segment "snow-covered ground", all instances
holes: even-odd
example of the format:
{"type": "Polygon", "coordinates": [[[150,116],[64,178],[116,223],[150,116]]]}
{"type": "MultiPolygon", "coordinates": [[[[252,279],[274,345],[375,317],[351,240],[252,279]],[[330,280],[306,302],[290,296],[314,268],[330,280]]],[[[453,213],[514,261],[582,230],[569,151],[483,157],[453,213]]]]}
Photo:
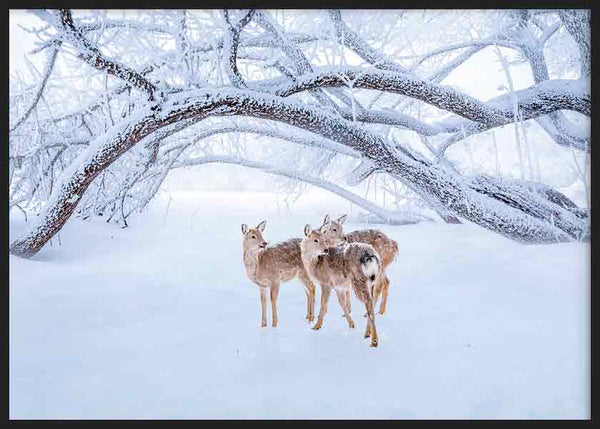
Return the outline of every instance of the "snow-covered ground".
{"type": "MultiPolygon", "coordinates": [[[[166,218],[167,195],[160,196],[145,213],[131,220],[131,228],[122,229],[99,219],[84,222],[72,219],[58,236],[31,261],[10,256],[10,418],[589,418],[590,246],[585,244],[523,246],[472,225],[425,224],[380,228],[399,242],[400,258],[388,270],[391,283],[387,314],[377,318],[379,348],[370,348],[364,337],[364,311],[354,297],[353,312],[357,327],[350,331],[333,297],[323,330],[313,331],[304,319],[305,297],[299,282],[283,284],[279,300],[279,328],[260,328],[260,302],[257,288],[246,278],[241,259],[241,223],[255,225],[264,218],[269,219],[264,237],[272,243],[293,236],[300,237],[305,223],[317,224],[325,213],[349,212],[349,204],[327,193],[313,191],[301,198],[291,214],[268,193],[174,192],[166,218]]],[[[13,239],[27,226],[17,211],[11,213],[10,234],[13,239]]],[[[366,227],[349,222],[347,231],[366,227]]]]}

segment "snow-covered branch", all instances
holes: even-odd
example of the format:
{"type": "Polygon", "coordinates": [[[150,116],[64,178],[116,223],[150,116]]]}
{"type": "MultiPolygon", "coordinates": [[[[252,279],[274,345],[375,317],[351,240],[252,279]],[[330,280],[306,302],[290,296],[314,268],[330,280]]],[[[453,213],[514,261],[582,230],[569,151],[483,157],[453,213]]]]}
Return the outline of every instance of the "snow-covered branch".
{"type": "Polygon", "coordinates": [[[232,24],[230,19],[228,9],[223,9],[223,15],[228,27],[228,32],[225,38],[224,46],[223,50],[224,54],[224,61],[230,82],[236,87],[244,87],[246,86],[240,73],[237,66],[237,54],[241,31],[251,20],[256,10],[250,9],[237,23],[232,24]]]}
{"type": "Polygon", "coordinates": [[[347,25],[343,20],[339,10],[329,10],[329,16],[334,28],[339,43],[351,49],[364,60],[378,69],[394,71],[400,73],[408,72],[405,68],[387,58],[380,52],[372,48],[369,44],[350,28],[347,25]]]}
{"type": "MultiPolygon", "coordinates": [[[[519,112],[523,120],[534,119],[563,110],[572,110],[589,116],[591,112],[591,94],[587,83],[582,80],[552,80],[539,83],[529,88],[500,96],[485,103],[493,108],[503,111],[506,116],[504,120],[494,124],[480,122],[467,124],[454,123],[461,127],[460,131],[447,139],[438,148],[439,156],[443,156],[448,147],[467,137],[490,129],[499,126],[505,125],[513,121],[507,116],[512,110],[510,106],[510,98],[515,97],[518,101],[519,112]]],[[[590,150],[585,140],[579,140],[571,138],[564,144],[583,150],[590,150]]]]}
{"type": "Polygon", "coordinates": [[[301,105],[291,100],[245,91],[231,89],[227,91],[198,91],[192,94],[178,94],[164,104],[161,115],[156,115],[147,108],[139,111],[126,122],[115,127],[107,134],[91,144],[87,151],[73,164],[74,168],[64,173],[61,186],[57,186],[46,211],[32,231],[11,245],[11,252],[24,256],[35,254],[62,226],[71,215],[91,181],[127,150],[162,127],[195,123],[213,115],[239,115],[274,120],[307,130],[337,141],[357,151],[374,162],[387,172],[450,211],[489,229],[523,242],[557,242],[578,239],[587,234],[587,224],[579,221],[565,226],[549,224],[545,212],[537,209],[537,202],[531,202],[525,198],[509,199],[497,190],[487,191],[478,182],[469,184],[433,165],[428,165],[410,158],[386,144],[381,138],[348,121],[338,118],[323,110],[301,105]]]}
{"type": "Polygon", "coordinates": [[[45,88],[47,82],[51,74],[54,67],[59,50],[60,44],[59,44],[53,48],[49,54],[48,57],[42,79],[34,96],[33,97],[29,106],[23,113],[22,115],[15,123],[10,129],[10,133],[14,131],[26,120],[37,105],[42,95],[45,88]]]}
{"type": "MultiPolygon", "coordinates": [[[[351,79],[355,88],[377,90],[404,95],[417,99],[475,122],[490,126],[504,125],[512,120],[512,109],[507,106],[510,95],[498,97],[486,103],[480,101],[468,95],[444,86],[413,78],[409,76],[390,72],[356,67],[337,68],[300,77],[293,83],[284,83],[275,87],[273,93],[283,97],[314,88],[339,87],[345,85],[345,79],[351,79]]],[[[584,82],[577,80],[551,80],[517,92],[520,107],[525,118],[529,119],[559,110],[572,110],[589,116],[591,111],[591,96],[584,82]]]]}
{"type": "Polygon", "coordinates": [[[559,13],[561,19],[567,30],[574,39],[578,45],[581,58],[581,76],[589,76],[591,71],[591,39],[590,35],[591,29],[591,14],[589,10],[583,9],[575,9],[573,10],[560,10],[559,13]]]}
{"type": "Polygon", "coordinates": [[[79,54],[82,59],[96,69],[105,71],[109,74],[113,75],[127,82],[134,87],[146,92],[150,101],[154,101],[154,94],[157,87],[138,72],[120,63],[105,57],[97,47],[93,45],[75,25],[72,16],[71,11],[67,9],[60,9],[58,15],[58,21],[66,40],[69,41],[79,54]]]}

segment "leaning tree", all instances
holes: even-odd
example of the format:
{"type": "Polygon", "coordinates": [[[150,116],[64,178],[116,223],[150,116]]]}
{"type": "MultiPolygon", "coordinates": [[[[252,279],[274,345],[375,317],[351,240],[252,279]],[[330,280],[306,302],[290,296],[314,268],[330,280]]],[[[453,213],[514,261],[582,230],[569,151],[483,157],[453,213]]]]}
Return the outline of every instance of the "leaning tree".
{"type": "MultiPolygon", "coordinates": [[[[590,117],[590,13],[585,10],[383,12],[371,11],[146,11],[118,14],[99,11],[33,11],[44,23],[43,27],[26,29],[39,39],[33,54],[47,56],[42,71],[31,65],[36,84],[14,75],[10,81],[9,206],[38,214],[28,231],[10,245],[10,253],[27,258],[36,254],[72,216],[104,215],[125,224],[129,215],[147,205],[172,169],[210,163],[227,163],[253,168],[290,179],[289,186],[305,183],[320,186],[387,220],[411,221],[401,214],[346,189],[382,176],[381,191],[412,198],[432,208],[447,222],[469,221],[522,243],[550,243],[589,239],[589,211],[578,206],[535,174],[535,153],[519,148],[521,177],[507,178],[466,169],[446,154],[472,136],[483,136],[513,126],[517,143],[527,145],[527,126],[539,127],[556,145],[569,149],[575,158],[589,159],[590,143],[589,128],[581,118],[590,117]],[[505,93],[484,102],[443,81],[484,50],[494,50],[511,86],[505,93]],[[511,61],[530,66],[533,85],[516,91],[511,80],[511,61]],[[506,57],[509,50],[517,60],[506,57]]],[[[587,167],[576,163],[585,184],[587,167]]]]}

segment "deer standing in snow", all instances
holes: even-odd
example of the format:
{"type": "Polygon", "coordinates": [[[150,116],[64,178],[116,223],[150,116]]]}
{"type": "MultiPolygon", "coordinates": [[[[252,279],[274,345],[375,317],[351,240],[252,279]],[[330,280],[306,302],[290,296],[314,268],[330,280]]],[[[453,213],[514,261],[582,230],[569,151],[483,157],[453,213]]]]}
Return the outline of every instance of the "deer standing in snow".
{"type": "Polygon", "coordinates": [[[250,230],[246,224],[241,225],[243,236],[243,260],[246,272],[251,281],[259,286],[260,292],[262,315],[261,327],[266,327],[266,312],[267,292],[269,292],[272,310],[272,326],[276,327],[278,322],[277,301],[280,283],[285,282],[298,278],[304,287],[307,300],[307,309],[306,318],[311,323],[314,319],[314,311],[316,287],[312,282],[302,262],[300,248],[301,239],[297,238],[290,239],[269,247],[262,234],[266,225],[266,219],[250,230]]]}
{"type": "MultiPolygon", "coordinates": [[[[381,268],[382,272],[378,282],[375,286],[374,293],[374,303],[376,304],[381,294],[381,301],[379,310],[379,314],[384,314],[386,309],[387,303],[389,284],[389,280],[385,271],[388,265],[397,258],[398,246],[396,241],[391,239],[381,231],[374,229],[369,229],[354,231],[344,235],[343,226],[347,215],[342,215],[336,220],[331,221],[329,215],[326,215],[324,219],[323,224],[331,222],[331,227],[327,230],[326,235],[328,241],[328,245],[334,246],[344,241],[350,243],[357,242],[366,243],[372,246],[377,252],[381,259],[381,268]]],[[[348,312],[350,312],[350,294],[347,295],[348,312]]]]}
{"type": "Polygon", "coordinates": [[[312,329],[321,329],[326,312],[331,289],[335,289],[339,302],[350,327],[354,329],[354,323],[350,316],[346,302],[346,297],[351,288],[359,300],[365,304],[367,312],[367,325],[365,333],[365,338],[371,337],[371,347],[377,347],[378,339],[375,324],[373,289],[379,278],[381,270],[380,258],[372,246],[362,243],[344,243],[335,247],[329,247],[326,233],[332,224],[328,222],[316,230],[311,230],[310,225],[306,225],[304,231],[305,236],[300,243],[302,260],[312,279],[321,285],[321,302],[317,322],[312,329]]]}

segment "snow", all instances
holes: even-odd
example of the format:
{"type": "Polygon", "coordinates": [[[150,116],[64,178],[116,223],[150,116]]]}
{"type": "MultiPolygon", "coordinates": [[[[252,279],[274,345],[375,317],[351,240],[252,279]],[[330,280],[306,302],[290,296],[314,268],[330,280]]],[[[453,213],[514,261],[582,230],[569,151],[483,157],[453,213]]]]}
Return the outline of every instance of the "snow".
{"type": "MultiPolygon", "coordinates": [[[[387,313],[376,318],[380,347],[372,349],[362,335],[365,327],[364,310],[355,298],[352,307],[357,329],[349,330],[336,300],[332,298],[323,329],[313,332],[305,320],[305,294],[297,280],[283,285],[279,297],[279,328],[260,328],[260,294],[247,278],[241,260],[241,222],[253,226],[268,218],[265,239],[272,243],[301,235],[305,223],[318,225],[325,214],[351,213],[349,202],[316,189],[300,197],[291,214],[275,203],[274,193],[176,192],[161,195],[125,229],[103,221],[71,219],[55,239],[30,261],[10,256],[9,347],[9,392],[10,418],[516,418],[590,419],[590,381],[589,244],[522,245],[474,225],[427,223],[397,227],[377,226],[398,242],[400,258],[387,269],[391,282],[387,313]]],[[[10,212],[11,241],[28,228],[20,213],[10,212]]],[[[373,227],[348,221],[345,230],[373,227]]]]}

